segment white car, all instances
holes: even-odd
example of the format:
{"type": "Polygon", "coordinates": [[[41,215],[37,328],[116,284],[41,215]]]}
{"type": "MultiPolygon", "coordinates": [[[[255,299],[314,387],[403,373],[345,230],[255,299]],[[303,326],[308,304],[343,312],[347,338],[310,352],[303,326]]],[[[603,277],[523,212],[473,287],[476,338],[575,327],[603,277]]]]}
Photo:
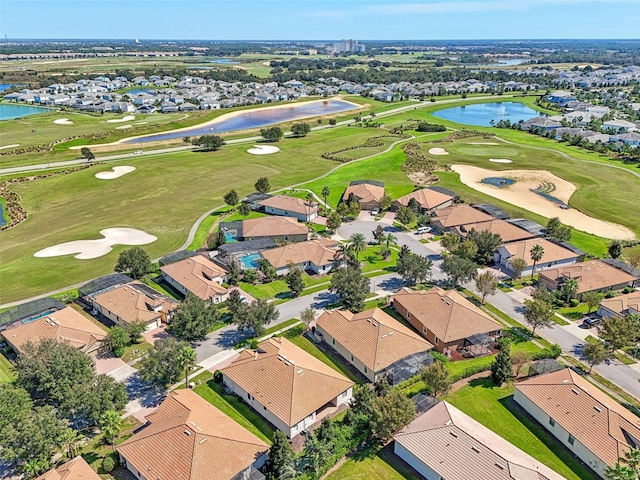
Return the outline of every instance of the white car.
{"type": "Polygon", "coordinates": [[[371,215],[374,216],[375,216],[379,215],[380,211],[380,209],[379,208],[375,208],[371,211],[371,215]]]}
{"type": "Polygon", "coordinates": [[[138,150],[134,152],[134,155],[139,155],[143,154],[143,151],[142,150],[138,150]]]}
{"type": "Polygon", "coordinates": [[[424,234],[428,233],[432,231],[431,227],[426,226],[418,227],[418,228],[416,232],[418,234],[424,234]]]}

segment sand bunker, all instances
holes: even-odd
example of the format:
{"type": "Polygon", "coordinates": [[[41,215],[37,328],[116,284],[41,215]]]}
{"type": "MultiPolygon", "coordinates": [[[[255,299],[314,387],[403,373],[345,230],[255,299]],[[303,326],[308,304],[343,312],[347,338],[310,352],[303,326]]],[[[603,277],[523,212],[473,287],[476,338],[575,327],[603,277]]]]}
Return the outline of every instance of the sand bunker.
{"type": "Polygon", "coordinates": [[[435,147],[437,148],[431,148],[428,152],[429,154],[438,156],[439,155],[448,155],[449,153],[443,148],[435,147]]]}
{"type": "Polygon", "coordinates": [[[509,163],[513,163],[513,161],[509,159],[489,159],[490,162],[497,163],[501,163],[505,164],[509,163]]]}
{"type": "Polygon", "coordinates": [[[131,228],[109,228],[99,231],[104,238],[95,240],[78,240],[65,243],[46,248],[35,253],[34,256],[38,258],[77,254],[73,256],[78,259],[92,259],[100,257],[110,252],[114,245],[144,245],[154,242],[158,238],[143,231],[131,228]]]}
{"type": "Polygon", "coordinates": [[[500,145],[499,143],[481,142],[468,142],[469,145],[500,145]]]}
{"type": "Polygon", "coordinates": [[[135,122],[134,125],[139,125],[148,124],[148,122],[146,121],[141,121],[139,122],[135,122]]]}
{"type": "Polygon", "coordinates": [[[119,130],[133,128],[133,125],[124,125],[116,127],[117,130],[119,130]]]}
{"type": "Polygon", "coordinates": [[[280,151],[279,147],[272,146],[268,145],[257,145],[247,150],[248,153],[256,155],[263,155],[276,153],[280,151]]]}
{"type": "Polygon", "coordinates": [[[60,118],[62,119],[57,119],[53,121],[54,124],[63,125],[71,125],[75,123],[66,118],[60,118]]]}
{"type": "Polygon", "coordinates": [[[126,116],[120,119],[113,119],[107,120],[107,123],[121,123],[130,121],[135,120],[135,116],[126,116]]]}
{"type": "Polygon", "coordinates": [[[8,145],[0,146],[0,150],[4,149],[13,148],[20,146],[20,144],[12,144],[8,145]]]}
{"type": "Polygon", "coordinates": [[[128,166],[116,166],[118,167],[113,167],[112,171],[108,171],[96,173],[95,176],[96,178],[104,180],[110,180],[118,178],[124,175],[132,172],[136,170],[136,167],[128,166]]]}
{"type": "Polygon", "coordinates": [[[513,179],[517,181],[512,185],[500,188],[487,184],[481,183],[482,179],[496,175],[496,171],[465,165],[453,165],[452,170],[460,174],[460,178],[462,182],[478,191],[538,214],[548,218],[559,217],[562,222],[582,231],[611,239],[635,239],[635,234],[626,227],[591,217],[575,209],[563,210],[555,203],[529,190],[536,189],[545,184],[551,184],[555,187],[552,196],[568,205],[571,196],[576,190],[576,186],[569,182],[545,170],[506,170],[498,172],[501,177],[513,179]]]}

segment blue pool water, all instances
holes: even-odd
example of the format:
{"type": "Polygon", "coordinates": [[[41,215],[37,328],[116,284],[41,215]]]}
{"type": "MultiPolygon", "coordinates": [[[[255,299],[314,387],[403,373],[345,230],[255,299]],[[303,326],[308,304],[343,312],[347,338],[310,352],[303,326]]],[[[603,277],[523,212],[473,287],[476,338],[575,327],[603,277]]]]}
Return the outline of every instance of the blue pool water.
{"type": "Polygon", "coordinates": [[[236,237],[234,233],[229,232],[225,232],[224,234],[226,243],[236,242],[236,237]]]}
{"type": "Polygon", "coordinates": [[[0,104],[0,120],[7,120],[26,116],[36,114],[47,112],[52,110],[46,108],[30,106],[20,105],[12,105],[0,104]]]}
{"type": "Polygon", "coordinates": [[[516,123],[538,117],[545,117],[545,114],[538,112],[527,106],[516,102],[500,102],[498,103],[491,103],[475,104],[439,110],[431,113],[436,117],[462,124],[481,126],[491,126],[492,119],[496,123],[502,120],[508,120],[512,123],[516,123]]]}
{"type": "Polygon", "coordinates": [[[488,184],[500,188],[504,188],[511,185],[516,182],[512,179],[500,177],[488,177],[481,180],[481,183],[488,184]]]}
{"type": "Polygon", "coordinates": [[[240,258],[245,267],[245,269],[254,269],[258,267],[258,261],[261,257],[261,255],[257,253],[253,253],[255,254],[251,254],[245,255],[241,257],[240,258]]]}
{"type": "Polygon", "coordinates": [[[148,136],[130,139],[125,143],[141,143],[179,138],[187,136],[195,136],[241,130],[258,128],[307,117],[338,113],[359,108],[355,105],[341,100],[332,99],[328,100],[321,100],[289,105],[271,109],[267,108],[260,108],[244,111],[232,116],[224,115],[215,123],[204,126],[195,126],[185,130],[161,133],[148,136]]]}
{"type": "Polygon", "coordinates": [[[155,90],[156,89],[146,88],[142,88],[140,89],[134,89],[127,92],[124,94],[131,95],[135,95],[141,93],[147,93],[155,90]]]}

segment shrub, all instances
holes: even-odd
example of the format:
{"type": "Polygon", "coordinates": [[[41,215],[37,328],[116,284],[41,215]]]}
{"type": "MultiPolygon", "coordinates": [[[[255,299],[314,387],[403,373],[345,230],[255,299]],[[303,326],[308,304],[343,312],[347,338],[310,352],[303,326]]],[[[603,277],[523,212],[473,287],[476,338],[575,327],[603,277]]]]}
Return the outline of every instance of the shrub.
{"type": "Polygon", "coordinates": [[[440,361],[444,363],[448,363],[449,362],[449,358],[445,355],[437,351],[434,350],[430,352],[430,353],[434,360],[440,361]]]}
{"type": "Polygon", "coordinates": [[[258,346],[259,344],[257,339],[253,339],[251,342],[251,349],[256,350],[258,349],[258,346]]]}
{"type": "Polygon", "coordinates": [[[607,299],[615,297],[615,292],[614,292],[611,290],[610,290],[605,293],[605,298],[607,298],[607,299]]]}
{"type": "Polygon", "coordinates": [[[123,356],[125,352],[125,349],[122,347],[112,350],[115,357],[119,358],[123,356]]]}
{"type": "Polygon", "coordinates": [[[571,307],[577,307],[580,303],[578,299],[572,298],[569,303],[571,307]]]}
{"type": "Polygon", "coordinates": [[[223,376],[221,371],[220,370],[216,370],[213,375],[213,378],[216,383],[221,383],[223,379],[223,376]]]}
{"type": "Polygon", "coordinates": [[[102,468],[104,472],[109,473],[113,471],[116,465],[116,462],[114,458],[113,454],[108,454],[110,455],[105,456],[102,462],[102,468]]]}
{"type": "Polygon", "coordinates": [[[624,294],[627,294],[632,293],[636,290],[632,287],[626,287],[623,291],[624,294]]]}

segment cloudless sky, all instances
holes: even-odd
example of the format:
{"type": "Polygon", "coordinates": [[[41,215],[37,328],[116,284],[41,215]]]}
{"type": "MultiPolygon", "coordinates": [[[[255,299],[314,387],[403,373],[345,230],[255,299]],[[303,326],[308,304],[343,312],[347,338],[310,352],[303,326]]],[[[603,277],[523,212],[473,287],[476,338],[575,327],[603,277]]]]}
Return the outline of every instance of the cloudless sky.
{"type": "Polygon", "coordinates": [[[536,39],[569,38],[640,39],[640,0],[353,0],[41,0],[0,0],[0,35],[10,39],[29,38],[171,39],[234,40],[314,40],[352,38],[363,40],[388,39],[448,40],[453,39],[536,39]]]}

